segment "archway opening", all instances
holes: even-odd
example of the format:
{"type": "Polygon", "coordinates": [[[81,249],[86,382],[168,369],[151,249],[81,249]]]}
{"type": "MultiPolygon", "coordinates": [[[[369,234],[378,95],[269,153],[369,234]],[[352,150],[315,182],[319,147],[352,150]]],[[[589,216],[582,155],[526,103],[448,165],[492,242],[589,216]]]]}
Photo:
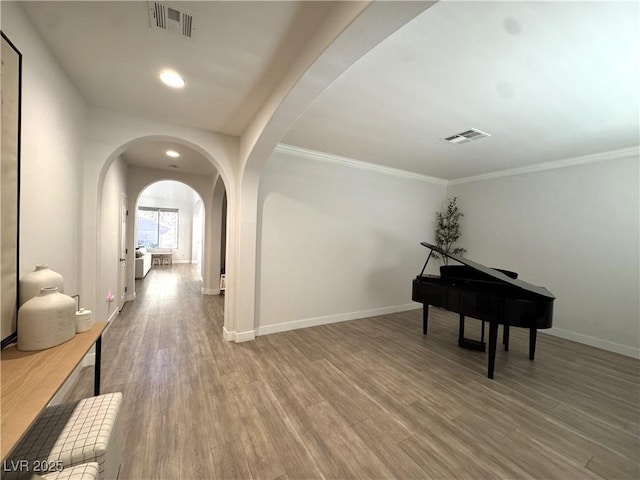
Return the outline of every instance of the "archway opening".
{"type": "MultiPolygon", "coordinates": [[[[136,234],[139,198],[144,198],[143,191],[149,187],[151,196],[159,196],[157,190],[162,182],[171,181],[191,190],[189,213],[183,206],[184,213],[178,215],[178,225],[190,223],[192,227],[178,239],[177,246],[157,243],[155,249],[172,254],[167,263],[196,263],[202,287],[202,294],[219,294],[222,221],[222,196],[219,192],[226,192],[226,183],[221,172],[216,169],[214,159],[200,148],[176,138],[144,137],[132,141],[117,148],[106,160],[99,180],[96,222],[97,226],[96,270],[97,302],[96,309],[110,320],[118,310],[118,304],[106,300],[111,292],[117,300],[119,284],[124,284],[126,289],[125,300],[135,300],[136,280],[136,249],[139,240],[136,234]],[[117,232],[120,224],[116,213],[119,209],[120,197],[124,197],[126,219],[122,228],[126,230],[124,238],[117,232]],[[170,159],[164,153],[170,148],[177,150],[182,154],[178,160],[170,159]],[[119,255],[118,242],[123,238],[126,246],[124,255],[119,255]],[[126,268],[118,268],[122,258],[126,259],[126,268]],[[124,270],[126,279],[119,281],[124,270]]],[[[165,205],[165,209],[176,208],[165,205]]]]}
{"type": "Polygon", "coordinates": [[[162,180],[149,185],[138,195],[135,211],[134,245],[136,254],[135,279],[143,279],[153,267],[171,267],[178,264],[197,264],[201,283],[204,263],[203,259],[205,240],[205,207],[203,199],[193,188],[186,184],[175,180],[162,180]]]}

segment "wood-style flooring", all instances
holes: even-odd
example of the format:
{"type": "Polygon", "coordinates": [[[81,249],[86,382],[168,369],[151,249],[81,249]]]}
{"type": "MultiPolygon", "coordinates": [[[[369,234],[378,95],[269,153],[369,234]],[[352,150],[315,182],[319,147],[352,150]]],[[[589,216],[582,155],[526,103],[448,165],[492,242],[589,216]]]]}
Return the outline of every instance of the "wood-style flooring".
{"type": "MultiPolygon", "coordinates": [[[[527,331],[512,328],[510,352],[497,352],[495,380],[486,379],[486,354],[457,348],[457,316],[442,310],[432,308],[428,337],[421,335],[421,310],[417,310],[258,337],[255,341],[238,344],[222,340],[223,297],[201,295],[195,269],[190,265],[153,268],[145,280],[137,282],[137,296],[111,324],[103,339],[102,392],[123,391],[124,446],[121,479],[421,479],[425,478],[456,479],[640,479],[640,361],[541,334],[534,363],[528,360],[527,331]]],[[[84,369],[68,400],[92,395],[92,369],[84,369]]]]}

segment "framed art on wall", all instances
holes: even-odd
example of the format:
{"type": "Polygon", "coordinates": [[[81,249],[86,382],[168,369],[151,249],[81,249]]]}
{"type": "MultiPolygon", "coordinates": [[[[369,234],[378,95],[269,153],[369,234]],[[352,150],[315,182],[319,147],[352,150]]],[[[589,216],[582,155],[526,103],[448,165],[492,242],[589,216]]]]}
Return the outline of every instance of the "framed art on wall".
{"type": "Polygon", "coordinates": [[[19,215],[20,183],[21,95],[22,55],[2,31],[1,54],[1,155],[0,182],[1,186],[0,203],[0,261],[1,265],[0,286],[0,295],[1,315],[0,330],[3,347],[15,340],[17,329],[19,254],[19,215]]]}

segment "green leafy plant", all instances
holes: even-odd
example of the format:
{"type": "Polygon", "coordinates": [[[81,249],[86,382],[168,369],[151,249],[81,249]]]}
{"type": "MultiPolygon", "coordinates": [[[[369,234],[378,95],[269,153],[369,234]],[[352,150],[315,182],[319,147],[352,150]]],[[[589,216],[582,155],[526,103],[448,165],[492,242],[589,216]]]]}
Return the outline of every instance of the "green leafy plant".
{"type": "MultiPolygon", "coordinates": [[[[460,247],[453,247],[454,243],[458,241],[461,235],[459,221],[463,214],[459,209],[457,205],[457,196],[450,199],[445,212],[437,212],[437,225],[435,234],[436,244],[441,251],[448,254],[461,255],[465,254],[467,249],[460,247]]],[[[448,265],[448,257],[435,254],[435,258],[442,258],[445,265],[448,265]]]]}

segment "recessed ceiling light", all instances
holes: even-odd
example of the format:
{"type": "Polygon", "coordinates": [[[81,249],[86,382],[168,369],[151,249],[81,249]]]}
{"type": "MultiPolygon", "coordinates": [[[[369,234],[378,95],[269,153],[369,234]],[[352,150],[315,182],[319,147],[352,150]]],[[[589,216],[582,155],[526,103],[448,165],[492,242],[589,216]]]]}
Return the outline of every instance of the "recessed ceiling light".
{"type": "Polygon", "coordinates": [[[175,158],[179,157],[180,155],[179,153],[173,150],[168,150],[167,152],[166,150],[166,155],[170,157],[175,158]]]}
{"type": "Polygon", "coordinates": [[[172,88],[183,88],[185,84],[184,79],[176,72],[172,70],[165,70],[160,73],[160,78],[163,83],[172,88]]]}

